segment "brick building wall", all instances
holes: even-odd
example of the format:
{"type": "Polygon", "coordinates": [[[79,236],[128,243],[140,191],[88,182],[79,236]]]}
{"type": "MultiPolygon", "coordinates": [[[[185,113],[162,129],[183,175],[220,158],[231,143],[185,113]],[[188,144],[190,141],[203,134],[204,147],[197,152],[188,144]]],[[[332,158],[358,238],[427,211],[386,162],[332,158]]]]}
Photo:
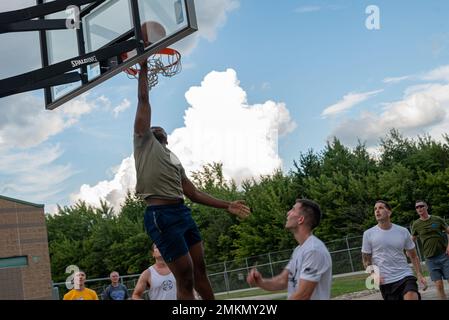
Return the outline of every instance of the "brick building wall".
{"type": "Polygon", "coordinates": [[[51,299],[52,295],[51,275],[47,233],[44,211],[44,206],[2,196],[0,196],[0,300],[3,299],[51,299]],[[9,265],[16,259],[26,262],[19,266],[9,265]]]}

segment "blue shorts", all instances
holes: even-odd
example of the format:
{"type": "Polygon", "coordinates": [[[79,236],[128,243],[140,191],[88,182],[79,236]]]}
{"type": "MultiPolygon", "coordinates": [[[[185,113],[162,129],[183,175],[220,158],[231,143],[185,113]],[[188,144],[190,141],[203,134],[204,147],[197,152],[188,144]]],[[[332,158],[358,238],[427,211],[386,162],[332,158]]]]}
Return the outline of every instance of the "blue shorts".
{"type": "Polygon", "coordinates": [[[445,253],[443,253],[443,254],[428,258],[426,258],[426,264],[432,281],[436,281],[444,279],[444,280],[448,280],[449,278],[449,256],[445,253]]]}
{"type": "Polygon", "coordinates": [[[201,236],[198,228],[192,217],[190,209],[182,204],[169,205],[148,206],[145,211],[144,222],[146,231],[156,245],[165,261],[169,263],[180,257],[185,255],[189,252],[189,248],[201,241],[201,236]]]}

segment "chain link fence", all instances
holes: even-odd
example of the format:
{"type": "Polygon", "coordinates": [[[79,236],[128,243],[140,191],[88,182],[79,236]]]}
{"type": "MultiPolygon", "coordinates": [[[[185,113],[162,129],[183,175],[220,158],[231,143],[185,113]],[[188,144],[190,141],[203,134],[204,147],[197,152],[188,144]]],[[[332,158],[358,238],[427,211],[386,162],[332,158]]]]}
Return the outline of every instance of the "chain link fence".
{"type": "MultiPolygon", "coordinates": [[[[246,281],[246,277],[251,268],[256,267],[261,272],[264,277],[272,277],[280,273],[286,267],[294,248],[292,249],[268,253],[251,257],[207,265],[207,273],[213,289],[214,293],[221,293],[250,288],[246,281]]],[[[363,270],[360,254],[362,237],[350,237],[336,240],[326,243],[331,255],[333,263],[333,275],[353,272],[363,270]]],[[[86,279],[86,287],[96,291],[101,300],[101,294],[110,283],[109,278],[86,279]]],[[[140,274],[120,276],[120,282],[128,288],[130,297],[140,275],[140,274]]],[[[54,283],[55,295],[61,299],[68,290],[64,281],[59,283],[54,283]]]]}
{"type": "MultiPolygon", "coordinates": [[[[292,249],[264,254],[243,259],[224,262],[207,266],[208,275],[213,289],[215,293],[220,293],[250,288],[246,281],[246,277],[251,268],[256,267],[264,277],[273,277],[280,273],[286,266],[294,249],[292,249]]],[[[331,255],[333,266],[333,275],[356,272],[364,270],[361,255],[362,235],[357,237],[348,237],[332,241],[326,243],[331,255]]]]}

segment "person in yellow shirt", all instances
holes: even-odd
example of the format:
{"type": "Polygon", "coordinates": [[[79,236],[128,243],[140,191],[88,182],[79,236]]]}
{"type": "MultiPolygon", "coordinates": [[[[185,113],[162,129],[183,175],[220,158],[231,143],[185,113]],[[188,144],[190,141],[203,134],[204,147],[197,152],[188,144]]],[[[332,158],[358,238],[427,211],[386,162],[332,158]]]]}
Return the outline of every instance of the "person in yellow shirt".
{"type": "Polygon", "coordinates": [[[96,292],[86,287],[85,288],[86,273],[80,270],[81,271],[76,272],[74,277],[75,283],[75,287],[67,293],[64,296],[63,300],[99,300],[96,292]]]}

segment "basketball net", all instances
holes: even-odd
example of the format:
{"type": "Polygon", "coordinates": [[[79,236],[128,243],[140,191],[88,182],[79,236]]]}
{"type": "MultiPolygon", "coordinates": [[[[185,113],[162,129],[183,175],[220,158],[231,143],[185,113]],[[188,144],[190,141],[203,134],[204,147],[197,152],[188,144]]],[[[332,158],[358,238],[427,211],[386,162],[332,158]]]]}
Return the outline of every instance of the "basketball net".
{"type": "MultiPolygon", "coordinates": [[[[172,77],[182,71],[181,58],[181,54],[176,50],[169,48],[165,48],[156,53],[152,55],[147,59],[148,73],[148,89],[150,90],[158,84],[159,79],[159,75],[167,77],[172,77]]],[[[140,65],[138,64],[130,68],[124,70],[124,71],[130,79],[138,79],[140,71],[140,65]]],[[[127,58],[127,54],[124,55],[124,61],[127,58]]]]}

